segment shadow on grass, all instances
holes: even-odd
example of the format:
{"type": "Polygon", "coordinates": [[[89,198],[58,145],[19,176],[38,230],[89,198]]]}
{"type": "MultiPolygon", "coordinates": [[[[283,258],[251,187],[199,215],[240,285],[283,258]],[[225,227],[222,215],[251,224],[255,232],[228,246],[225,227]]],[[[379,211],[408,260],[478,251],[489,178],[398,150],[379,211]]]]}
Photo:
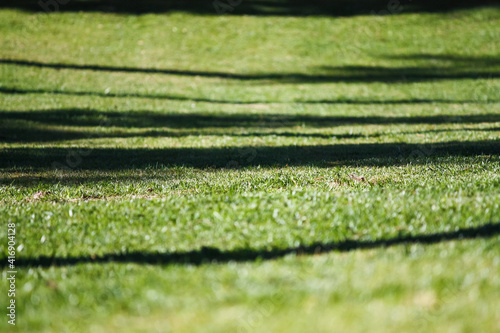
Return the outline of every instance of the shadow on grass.
{"type": "MultiPolygon", "coordinates": [[[[230,1],[222,0],[222,5],[226,14],[237,15],[247,15],[312,16],[341,16],[364,15],[372,13],[387,14],[393,14],[415,12],[443,12],[458,9],[471,8],[489,5],[498,5],[498,1],[492,0],[421,0],[417,1],[405,0],[394,2],[388,2],[388,0],[332,0],[328,1],[322,0],[258,0],[230,1]]],[[[0,8],[13,8],[31,11],[41,11],[46,7],[50,12],[61,11],[76,11],[126,13],[132,14],[178,12],[184,12],[207,15],[215,15],[219,12],[213,7],[214,0],[145,0],[141,1],[125,0],[76,0],[52,2],[48,0],[3,0],[0,8]]]]}
{"type": "MultiPolygon", "coordinates": [[[[248,262],[262,260],[275,260],[291,254],[302,255],[318,254],[332,252],[345,252],[366,249],[374,249],[400,245],[421,244],[428,245],[442,242],[469,239],[494,237],[500,234],[500,223],[490,223],[482,226],[466,228],[450,232],[440,232],[431,234],[400,236],[392,238],[369,241],[349,240],[326,243],[317,243],[291,248],[281,249],[277,248],[269,250],[240,249],[229,251],[222,251],[216,248],[203,247],[199,250],[185,252],[163,253],[133,252],[122,254],[109,254],[93,258],[89,256],[67,257],[51,257],[43,256],[28,259],[20,258],[16,260],[17,267],[35,267],[68,266],[89,263],[99,264],[112,262],[119,263],[153,264],[162,265],[180,264],[189,265],[196,265],[235,262],[248,262]]],[[[5,260],[4,266],[8,264],[5,260]]]]}
{"type": "Polygon", "coordinates": [[[158,149],[142,148],[41,148],[5,148],[0,151],[0,168],[8,169],[27,168],[38,170],[60,169],[65,170],[121,170],[133,168],[145,168],[157,165],[172,166],[184,166],[198,168],[225,168],[257,166],[268,167],[311,165],[322,167],[330,167],[334,165],[360,165],[379,166],[400,165],[410,163],[426,163],[430,157],[494,155],[500,155],[500,140],[488,140],[490,141],[446,142],[427,144],[390,143],[360,144],[340,144],[308,146],[251,146],[215,148],[162,148],[158,149]]]}
{"type": "Polygon", "coordinates": [[[89,96],[109,98],[136,98],[194,102],[205,103],[228,104],[244,105],[259,104],[288,104],[292,103],[305,104],[336,104],[369,105],[388,105],[411,104],[483,104],[496,103],[500,102],[499,100],[486,100],[474,99],[462,100],[438,99],[434,98],[428,99],[413,98],[409,99],[384,100],[340,98],[336,99],[308,100],[296,100],[287,102],[254,100],[250,101],[228,100],[198,97],[159,94],[137,93],[125,92],[121,93],[92,91],[72,91],[52,89],[28,89],[0,87],[0,93],[7,94],[49,94],[73,96],[89,96]]]}
{"type": "Polygon", "coordinates": [[[500,113],[495,113],[471,115],[445,115],[411,116],[324,116],[301,114],[270,114],[266,113],[252,114],[216,113],[212,114],[200,113],[169,113],[146,111],[105,111],[78,109],[57,109],[53,110],[27,111],[0,111],[1,118],[4,122],[11,121],[24,121],[35,122],[39,124],[68,126],[89,127],[161,128],[180,129],[225,128],[239,127],[258,128],[281,128],[303,126],[321,128],[349,125],[369,125],[374,124],[385,125],[408,124],[466,124],[496,122],[500,122],[500,113]]]}
{"type": "MultiPolygon", "coordinates": [[[[105,138],[162,138],[199,137],[264,137],[269,136],[298,138],[335,139],[354,139],[366,137],[379,137],[383,134],[366,135],[358,134],[331,134],[311,133],[293,132],[287,131],[243,132],[239,129],[220,131],[183,130],[178,132],[174,131],[160,129],[137,132],[115,131],[111,133],[95,133],[82,131],[68,130],[60,130],[37,128],[21,128],[14,126],[10,127],[5,125],[0,125],[0,142],[9,143],[36,143],[66,141],[86,139],[105,138]]],[[[488,131],[491,129],[469,129],[475,131],[488,131]]]]}
{"type": "Polygon", "coordinates": [[[273,114],[216,114],[210,115],[197,113],[181,114],[167,114],[159,112],[143,111],[103,112],[95,110],[73,109],[59,109],[55,110],[27,111],[0,111],[0,142],[40,142],[100,138],[153,137],[219,136],[250,137],[276,136],[289,137],[307,137],[325,139],[348,139],[381,135],[305,133],[297,129],[302,127],[317,128],[329,128],[348,125],[367,125],[371,124],[386,125],[409,124],[468,124],[500,122],[500,114],[417,116],[366,116],[362,117],[344,116],[329,116],[273,114]],[[113,131],[101,131],[105,128],[113,128],[113,131]],[[49,126],[64,126],[67,128],[54,128],[49,126]],[[264,129],[257,133],[255,129],[264,129]],[[271,133],[268,129],[277,129],[271,133]],[[97,131],[89,128],[100,128],[97,131]],[[90,130],[82,129],[83,126],[90,130]],[[281,129],[293,129],[287,131],[281,129]]]}
{"type": "MultiPolygon", "coordinates": [[[[500,71],[491,69],[499,65],[500,59],[491,56],[483,57],[459,57],[424,54],[420,55],[387,56],[388,59],[413,60],[425,60],[424,64],[417,66],[391,67],[377,66],[334,66],[326,65],[317,67],[314,71],[307,73],[252,73],[246,74],[223,72],[200,71],[169,69],[124,67],[104,65],[65,64],[57,63],[48,63],[37,61],[14,59],[0,59],[1,64],[42,68],[98,71],[105,72],[135,73],[172,75],[194,77],[228,79],[244,81],[257,81],[279,83],[370,83],[374,82],[397,83],[406,83],[441,80],[473,79],[484,78],[500,78],[500,71]]],[[[55,90],[51,93],[65,93],[55,90]]],[[[12,89],[10,93],[15,93],[17,89],[12,89]]],[[[30,91],[25,92],[44,92],[36,90],[30,91]]],[[[80,94],[90,94],[81,91],[80,94]]],[[[17,92],[22,94],[22,89],[17,92]]]]}

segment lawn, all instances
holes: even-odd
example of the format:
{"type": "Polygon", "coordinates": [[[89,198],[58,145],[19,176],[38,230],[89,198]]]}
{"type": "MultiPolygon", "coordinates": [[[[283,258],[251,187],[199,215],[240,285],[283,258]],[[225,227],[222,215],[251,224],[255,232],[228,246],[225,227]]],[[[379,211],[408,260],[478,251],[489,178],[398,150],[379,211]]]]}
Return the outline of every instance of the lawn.
{"type": "Polygon", "coordinates": [[[92,10],[92,3],[73,0],[50,15],[11,2],[0,9],[0,255],[2,264],[0,331],[47,332],[500,332],[500,6],[469,6],[436,10],[402,7],[398,15],[372,15],[387,5],[360,12],[354,10],[321,15],[311,10],[307,15],[252,6],[249,0],[228,15],[217,15],[214,8],[166,10],[92,10]],[[16,326],[8,325],[8,226],[15,223],[16,326]]]}

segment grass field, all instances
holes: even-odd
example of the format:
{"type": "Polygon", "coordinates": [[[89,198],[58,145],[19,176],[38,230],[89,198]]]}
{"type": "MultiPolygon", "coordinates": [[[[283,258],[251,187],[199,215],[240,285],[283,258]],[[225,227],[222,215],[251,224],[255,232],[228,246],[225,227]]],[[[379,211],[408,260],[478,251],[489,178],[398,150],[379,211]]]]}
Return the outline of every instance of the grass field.
{"type": "Polygon", "coordinates": [[[0,8],[0,255],[3,265],[0,285],[1,331],[45,332],[500,332],[500,8],[491,6],[432,11],[404,11],[397,15],[236,15],[181,11],[143,13],[64,10],[49,14],[13,8],[0,8]],[[16,225],[16,327],[7,324],[8,223],[16,225]]]}

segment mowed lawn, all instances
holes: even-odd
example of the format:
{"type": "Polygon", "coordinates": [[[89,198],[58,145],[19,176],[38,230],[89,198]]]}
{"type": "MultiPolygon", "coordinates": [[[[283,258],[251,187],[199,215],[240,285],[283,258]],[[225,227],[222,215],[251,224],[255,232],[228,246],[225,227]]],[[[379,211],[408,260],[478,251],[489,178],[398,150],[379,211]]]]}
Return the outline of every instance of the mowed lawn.
{"type": "Polygon", "coordinates": [[[177,12],[143,14],[66,11],[48,14],[4,8],[0,10],[0,251],[2,274],[0,285],[1,331],[51,332],[500,332],[500,8],[478,7],[468,9],[388,15],[313,16],[225,15],[177,12]],[[7,323],[8,223],[16,224],[16,328],[7,323]]]}

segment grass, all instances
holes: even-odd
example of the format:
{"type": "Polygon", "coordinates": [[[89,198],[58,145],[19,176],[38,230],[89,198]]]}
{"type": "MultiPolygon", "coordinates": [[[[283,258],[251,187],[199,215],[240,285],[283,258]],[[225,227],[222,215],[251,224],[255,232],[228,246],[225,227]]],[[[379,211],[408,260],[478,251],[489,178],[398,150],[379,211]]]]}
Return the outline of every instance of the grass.
{"type": "MultiPolygon", "coordinates": [[[[17,330],[25,332],[214,332],[393,331],[494,332],[500,330],[500,103],[500,30],[500,11],[494,6],[434,12],[403,11],[400,15],[306,16],[283,15],[221,16],[181,12],[138,14],[91,11],[46,14],[5,8],[0,11],[0,201],[2,276],[0,294],[7,295],[7,222],[16,224],[17,330]]],[[[4,318],[0,323],[1,331],[14,331],[4,318]]],[[[6,309],[9,299],[1,296],[0,307],[6,309]]]]}

